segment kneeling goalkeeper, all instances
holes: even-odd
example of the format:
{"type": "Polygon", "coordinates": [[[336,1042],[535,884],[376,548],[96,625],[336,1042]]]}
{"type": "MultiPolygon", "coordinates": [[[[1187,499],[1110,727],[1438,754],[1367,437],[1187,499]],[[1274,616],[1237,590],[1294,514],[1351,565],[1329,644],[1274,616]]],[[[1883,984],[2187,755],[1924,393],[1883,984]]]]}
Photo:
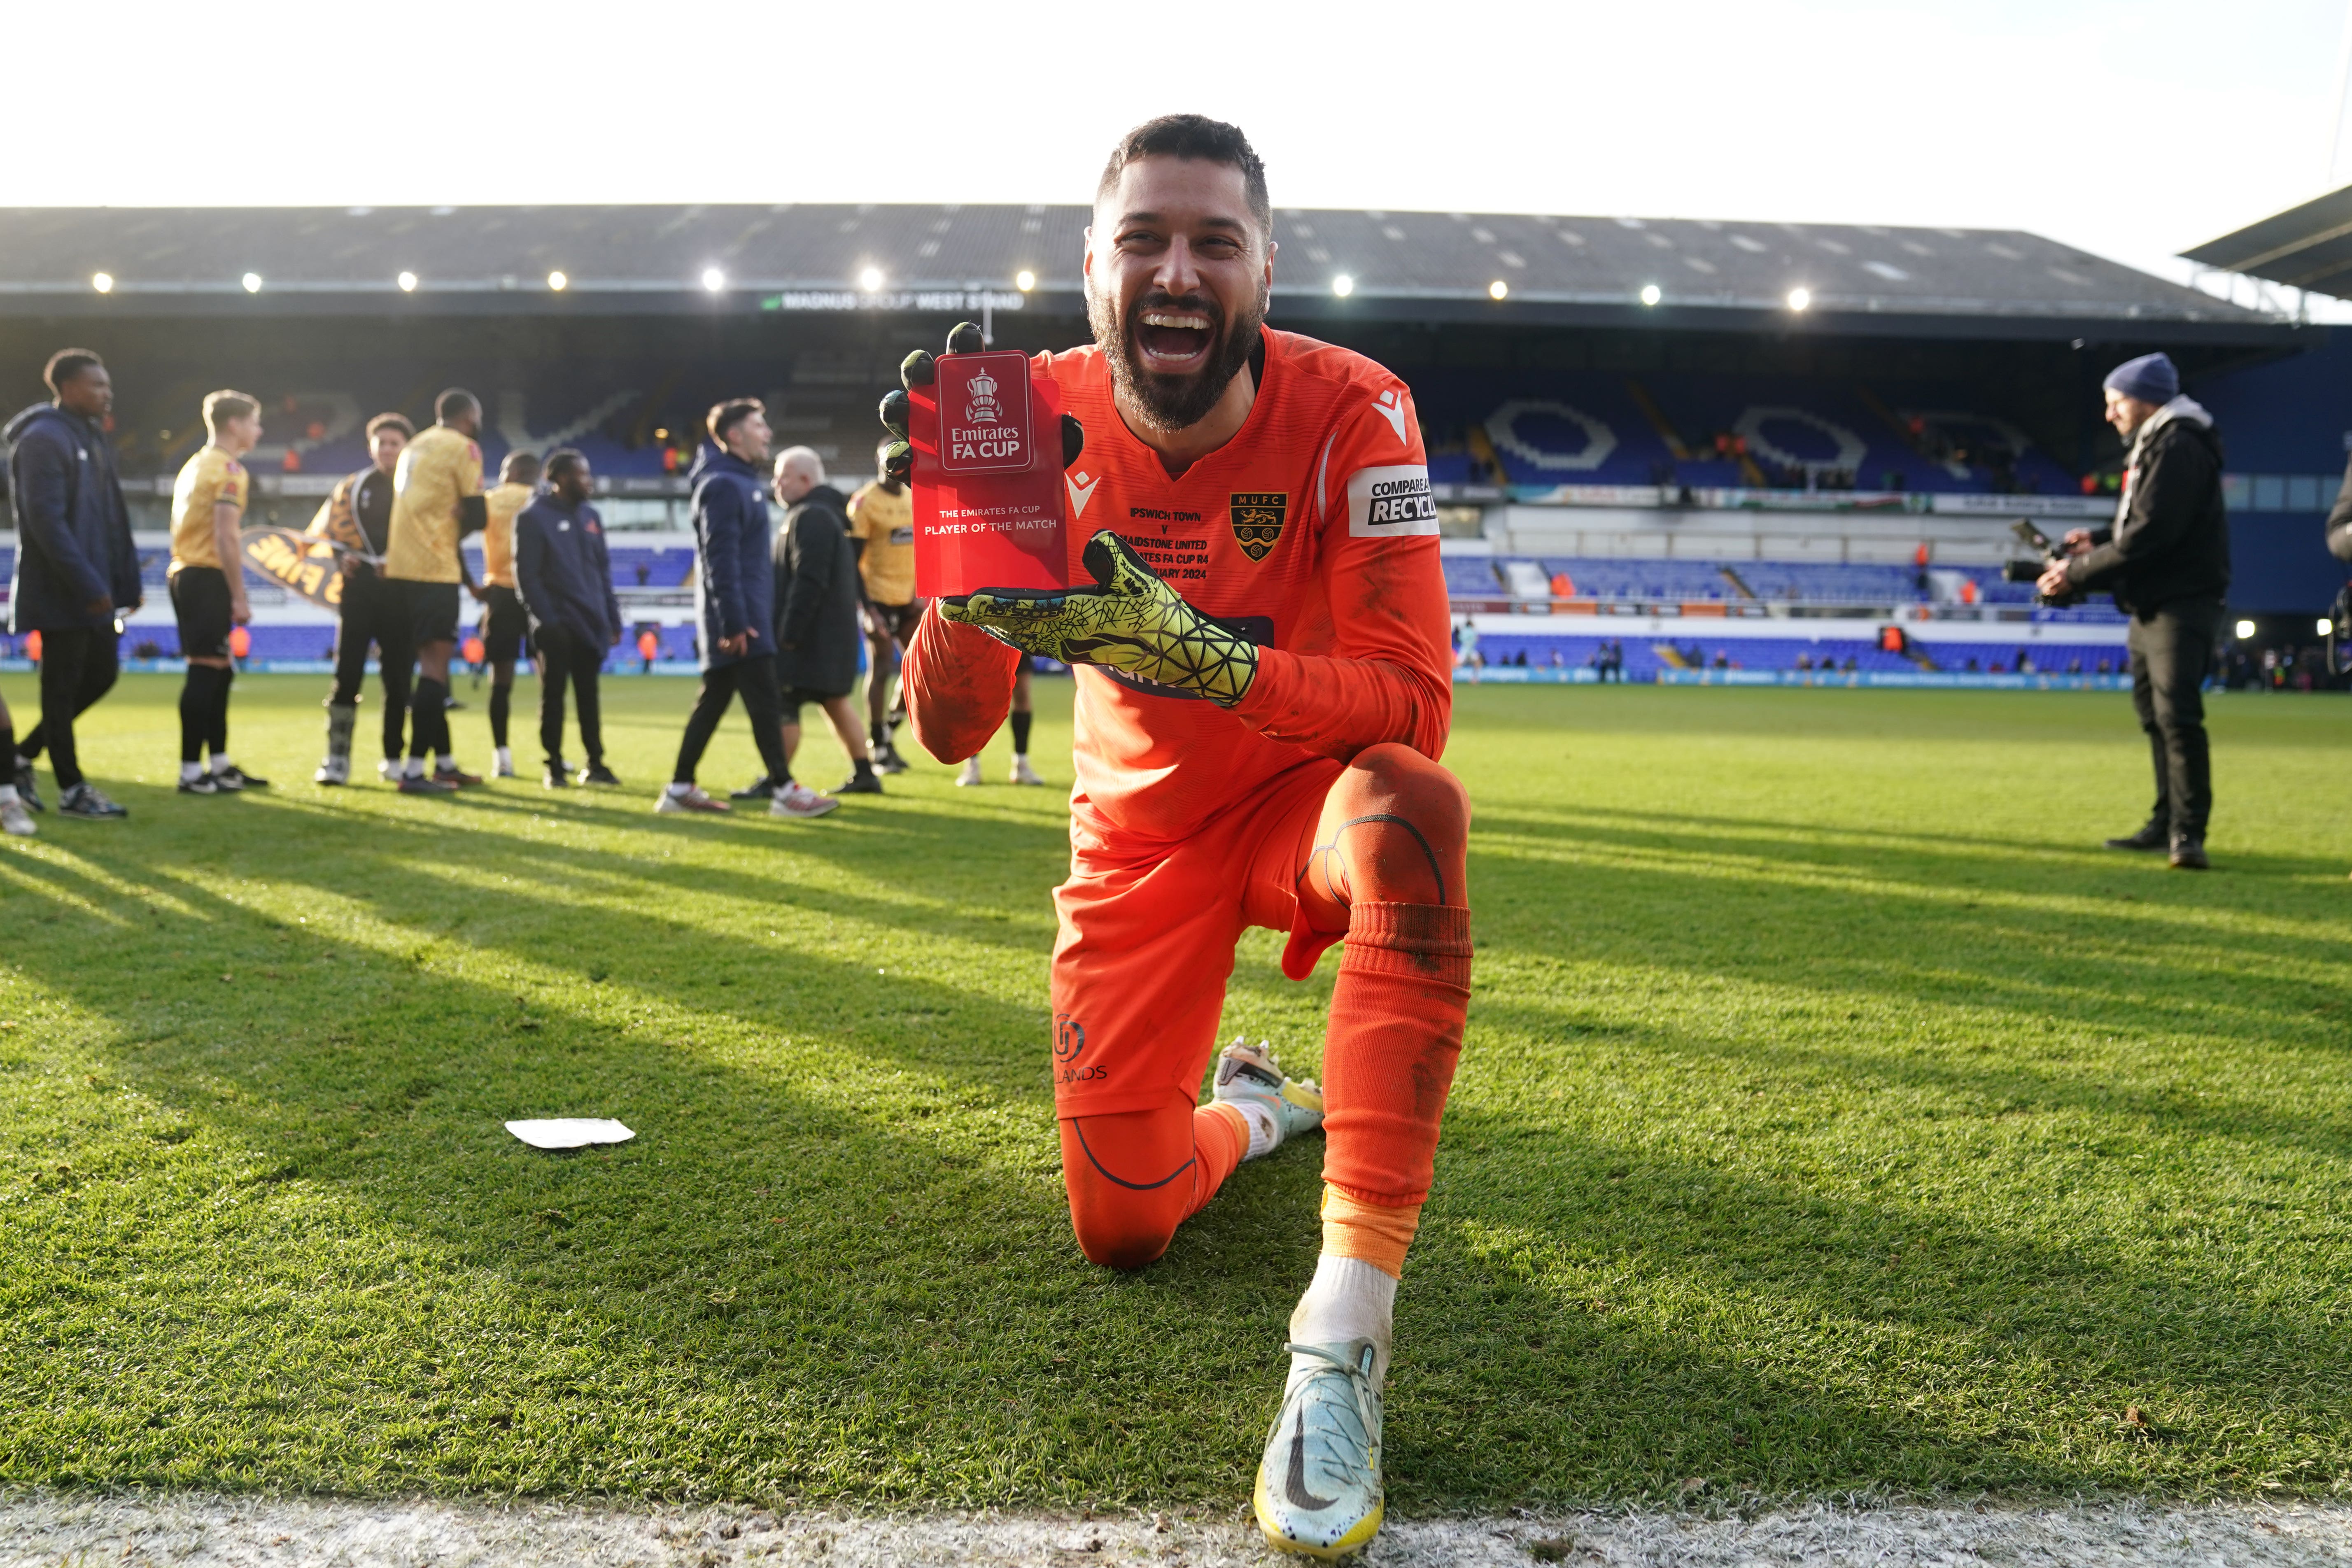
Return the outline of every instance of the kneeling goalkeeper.
{"type": "MultiPolygon", "coordinates": [[[[1241,1162],[1320,1125],[1326,1135],[1322,1258],[1291,1320],[1288,1381],[1258,1472],[1254,1506],[1273,1545],[1329,1558],[1365,1545],[1382,1519],[1381,1405],[1396,1285],[1426,1192],[1469,999],[1471,942],[1465,878],[1466,796],[1439,763],[1450,714],[1448,615],[1421,433],[1403,384],[1360,354],[1264,327],[1275,250],[1264,167],[1238,129],[1192,115],[1139,126],[1114,151],[1097,192],[1085,266],[1093,346],[1037,359],[1075,418],[1066,431],[1067,515],[1096,586],[1050,594],[984,593],[933,605],[908,651],[905,679],[911,729],[934,757],[954,763],[975,752],[1005,717],[1021,650],[1069,662],[1076,674],[1071,875],[1059,889],[1051,984],[1057,1109],[1073,1226],[1087,1258],[1123,1269],[1150,1264],[1241,1162]],[[1344,940],[1318,1090],[1238,1041],[1217,1058],[1213,1103],[1196,1107],[1240,933],[1252,925],[1287,932],[1284,973],[1303,980],[1327,948],[1344,940]]],[[[929,355],[913,355],[904,370],[910,386],[931,378],[929,355]]],[[[905,395],[893,394],[884,418],[904,437],[905,395]]],[[[978,348],[978,332],[961,327],[950,348],[978,348]]],[[[907,471],[903,439],[887,467],[907,471]]]]}

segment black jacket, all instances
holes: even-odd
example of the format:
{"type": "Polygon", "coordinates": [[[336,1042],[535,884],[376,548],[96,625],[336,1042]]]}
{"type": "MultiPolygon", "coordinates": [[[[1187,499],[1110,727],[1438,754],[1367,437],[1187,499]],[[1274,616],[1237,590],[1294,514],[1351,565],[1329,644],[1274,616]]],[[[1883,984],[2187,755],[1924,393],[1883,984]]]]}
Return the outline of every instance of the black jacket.
{"type": "Polygon", "coordinates": [[[2221,489],[2223,455],[2209,414],[2185,395],[2167,404],[2135,437],[2117,524],[2093,531],[2095,549],[2068,562],[2067,578],[2080,588],[2112,592],[2117,608],[2147,616],[2178,599],[2222,599],[2230,584],[2229,531],[2221,489]]]}
{"type": "Polygon", "coordinates": [[[19,634],[33,630],[111,629],[114,615],[127,615],[142,601],[139,563],[110,443],[100,428],[57,405],[39,403],[10,420],[4,436],[15,447],[10,458],[10,487],[18,537],[11,604],[13,629],[19,634]],[[94,617],[86,606],[100,596],[112,599],[114,614],[94,617]]]}
{"type": "Polygon", "coordinates": [[[516,518],[515,539],[517,587],[535,631],[553,624],[600,652],[611,645],[621,626],[620,611],[612,584],[608,552],[600,517],[593,506],[583,501],[577,509],[568,508],[552,491],[536,497],[516,518]]]}
{"type": "Polygon", "coordinates": [[[858,614],[862,595],[856,554],[846,536],[845,499],[831,486],[820,484],[790,509],[774,547],[773,574],[780,684],[785,688],[832,695],[847,693],[855,687],[860,637],[858,614]]]}
{"type": "Polygon", "coordinates": [[[2347,461],[2346,476],[2342,488],[2326,521],[2326,539],[2328,551],[2338,559],[2352,562],[2352,461],[2347,461]]]}
{"type": "Polygon", "coordinates": [[[767,562],[772,546],[767,500],[761,476],[750,465],[706,440],[692,468],[694,524],[698,541],[697,592],[702,668],[710,669],[748,658],[771,657],[773,611],[767,562]],[[719,651],[719,641],[748,632],[750,639],[745,653],[731,657],[719,651]]]}

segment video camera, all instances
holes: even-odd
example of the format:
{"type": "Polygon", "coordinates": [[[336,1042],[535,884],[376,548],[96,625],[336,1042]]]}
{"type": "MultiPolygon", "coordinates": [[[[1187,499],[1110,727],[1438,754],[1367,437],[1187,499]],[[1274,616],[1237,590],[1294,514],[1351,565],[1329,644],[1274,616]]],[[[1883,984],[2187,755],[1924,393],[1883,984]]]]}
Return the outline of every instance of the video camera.
{"type": "MultiPolygon", "coordinates": [[[[2011,561],[2004,563],[2004,579],[2011,583],[2035,583],[2049,564],[2065,559],[2065,552],[2060,544],[2054,542],[2030,520],[2018,519],[2011,525],[2011,532],[2022,544],[2041,554],[2038,561],[2011,561]]],[[[2062,608],[2083,603],[2088,596],[2087,593],[2071,588],[2058,597],[2037,594],[2036,602],[2047,607],[2062,608]]]]}

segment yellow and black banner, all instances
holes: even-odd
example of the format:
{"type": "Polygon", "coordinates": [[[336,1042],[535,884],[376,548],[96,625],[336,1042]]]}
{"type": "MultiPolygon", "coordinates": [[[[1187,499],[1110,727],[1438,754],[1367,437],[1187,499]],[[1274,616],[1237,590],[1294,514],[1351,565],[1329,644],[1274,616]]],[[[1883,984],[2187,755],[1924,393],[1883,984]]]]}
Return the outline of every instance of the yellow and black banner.
{"type": "Polygon", "coordinates": [[[342,558],[347,551],[332,542],[284,526],[243,529],[240,536],[243,559],[255,571],[323,608],[339,611],[342,586],[342,558]]]}

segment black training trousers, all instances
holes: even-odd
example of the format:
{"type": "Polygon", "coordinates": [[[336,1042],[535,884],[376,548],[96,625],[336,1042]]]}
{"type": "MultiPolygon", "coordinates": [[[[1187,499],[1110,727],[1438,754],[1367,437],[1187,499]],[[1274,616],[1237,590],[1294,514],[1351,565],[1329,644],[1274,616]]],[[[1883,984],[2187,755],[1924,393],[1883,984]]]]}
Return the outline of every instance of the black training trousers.
{"type": "Polygon", "coordinates": [[[604,650],[563,627],[551,624],[541,626],[532,639],[541,660],[540,733],[547,763],[551,766],[562,758],[566,683],[575,693],[579,727],[587,762],[592,765],[603,761],[599,679],[604,650]]]}
{"type": "Polygon", "coordinates": [[[2212,805],[2209,743],[2203,721],[2202,687],[2212,668],[2215,641],[2223,612],[2220,599],[2173,600],[2153,611],[2135,611],[2126,637],[2135,708],[2149,742],[2157,793],[2150,820],[2167,826],[2171,837],[2204,840],[2212,805]]]}
{"type": "Polygon", "coordinates": [[[397,759],[403,752],[415,665],[405,604],[395,588],[375,573],[345,572],[336,646],[336,683],[330,700],[332,705],[356,707],[361,700],[370,642],[378,646],[384,709],[382,727],[383,756],[397,759]]]}
{"type": "Polygon", "coordinates": [[[688,718],[674,773],[674,783],[694,783],[697,767],[732,698],[740,692],[754,731],[754,738],[770,779],[780,784],[791,775],[782,748],[780,692],[773,658],[764,653],[704,670],[698,698],[688,718]]]}
{"type": "Polygon", "coordinates": [[[43,629],[39,681],[42,707],[42,720],[22,739],[17,751],[29,761],[47,748],[51,755],[52,769],[61,792],[82,783],[73,724],[76,719],[106,694],[116,682],[119,673],[119,635],[110,626],[102,629],[84,628],[43,629]]]}

